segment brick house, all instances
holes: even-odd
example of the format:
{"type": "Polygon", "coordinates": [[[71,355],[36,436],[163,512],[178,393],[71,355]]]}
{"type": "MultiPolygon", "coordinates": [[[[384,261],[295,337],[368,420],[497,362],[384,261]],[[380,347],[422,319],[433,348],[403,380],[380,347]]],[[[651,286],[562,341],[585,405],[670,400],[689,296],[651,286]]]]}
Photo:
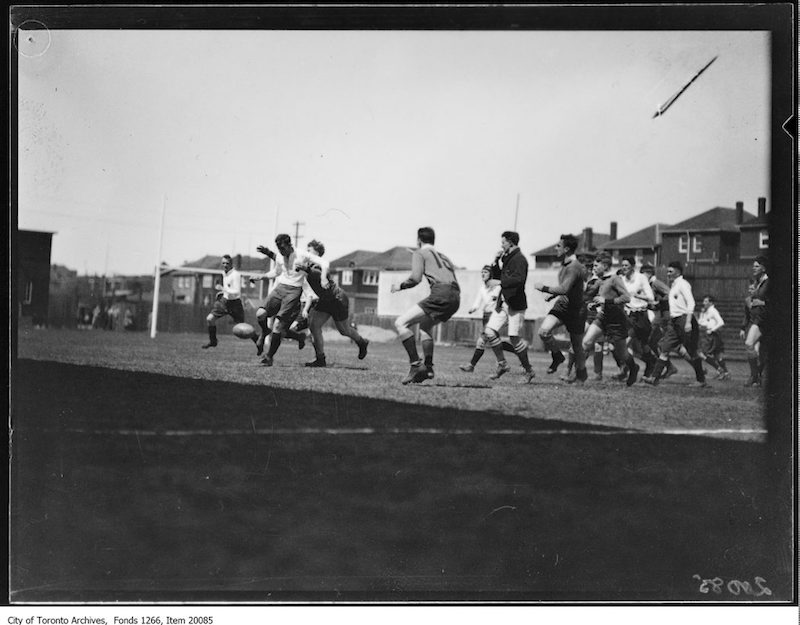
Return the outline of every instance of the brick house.
{"type": "Polygon", "coordinates": [[[411,270],[412,249],[406,246],[397,246],[381,253],[371,252],[363,250],[357,250],[332,261],[330,265],[332,274],[339,284],[350,298],[350,309],[352,313],[375,313],[377,309],[379,275],[381,271],[390,270],[411,270]]]}
{"type": "MultiPolygon", "coordinates": [[[[608,243],[615,241],[617,238],[617,222],[610,222],[610,234],[595,233],[592,228],[588,227],[584,229],[578,237],[578,246],[577,253],[580,254],[584,252],[595,252],[600,249],[605,249],[608,243]]],[[[561,263],[556,253],[555,244],[554,244],[530,254],[534,259],[534,267],[542,269],[557,266],[561,263]]]]}
{"type": "Polygon", "coordinates": [[[677,260],[686,263],[734,263],[740,261],[740,226],[756,216],[743,210],[743,202],[737,202],[735,209],[720,207],[713,208],[688,219],[668,227],[661,232],[662,241],[661,252],[662,250],[661,265],[677,260]]]}
{"type": "Polygon", "coordinates": [[[618,265],[623,257],[630,256],[634,257],[638,265],[648,263],[658,266],[661,261],[661,236],[663,231],[671,226],[667,224],[657,223],[621,238],[604,244],[602,248],[612,254],[614,265],[618,265]]]}
{"type": "MultiPolygon", "coordinates": [[[[215,284],[222,281],[221,256],[207,255],[202,258],[177,267],[166,268],[162,273],[162,281],[169,281],[173,302],[205,307],[211,306],[216,296],[215,284]]],[[[247,299],[258,300],[265,299],[267,292],[267,285],[262,280],[251,286],[248,278],[260,276],[270,268],[271,261],[267,257],[256,258],[248,256],[237,255],[233,257],[234,266],[242,275],[242,296],[247,299]]]]}
{"type": "Polygon", "coordinates": [[[758,198],[758,213],[754,218],[746,220],[739,226],[740,236],[740,259],[744,261],[750,261],[759,256],[767,256],[769,251],[769,217],[766,211],[766,198],[758,198]]]}

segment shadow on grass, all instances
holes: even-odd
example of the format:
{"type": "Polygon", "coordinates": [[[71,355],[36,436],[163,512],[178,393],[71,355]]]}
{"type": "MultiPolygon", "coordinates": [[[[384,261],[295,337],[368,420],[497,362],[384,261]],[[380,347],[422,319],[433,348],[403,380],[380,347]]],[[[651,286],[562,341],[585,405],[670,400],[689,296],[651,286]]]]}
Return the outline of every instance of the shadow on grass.
{"type": "Polygon", "coordinates": [[[11,554],[12,601],[452,601],[768,601],[791,596],[791,565],[784,527],[773,519],[765,445],[704,438],[630,434],[572,423],[407,405],[386,401],[21,360],[14,370],[11,554]],[[752,592],[733,594],[726,585],[718,595],[701,592],[703,578],[748,581],[752,592]],[[758,575],[772,594],[756,596],[758,575]]]}

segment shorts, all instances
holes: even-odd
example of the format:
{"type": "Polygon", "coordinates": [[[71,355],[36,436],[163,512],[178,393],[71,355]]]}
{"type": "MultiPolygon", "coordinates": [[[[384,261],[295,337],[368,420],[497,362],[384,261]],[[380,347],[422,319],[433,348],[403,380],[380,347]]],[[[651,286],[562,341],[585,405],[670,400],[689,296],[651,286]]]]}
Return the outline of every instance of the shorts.
{"type": "Polygon", "coordinates": [[[700,338],[701,350],[703,354],[710,356],[715,356],[724,353],[724,344],[721,336],[716,332],[708,333],[704,331],[700,338]]]}
{"type": "Polygon", "coordinates": [[[278,284],[270,293],[264,305],[268,317],[277,317],[287,324],[291,324],[300,312],[301,306],[300,302],[302,291],[302,287],[283,284],[278,284]]]}
{"type": "Polygon", "coordinates": [[[230,314],[233,319],[236,324],[244,322],[244,311],[241,299],[229,300],[222,297],[215,301],[210,314],[215,318],[220,318],[230,314]]]}
{"type": "Polygon", "coordinates": [[[456,283],[439,283],[431,285],[430,295],[418,303],[418,305],[428,317],[437,323],[446,321],[452,317],[458,309],[460,305],[460,289],[456,283]]]}
{"type": "Polygon", "coordinates": [[[765,333],[765,329],[767,326],[767,320],[766,307],[762,306],[753,306],[750,310],[750,320],[753,325],[757,325],[762,332],[765,333]]]}
{"type": "Polygon", "coordinates": [[[336,321],[346,321],[349,317],[349,299],[345,292],[339,288],[335,288],[332,292],[330,296],[322,297],[315,301],[313,310],[330,315],[336,321]]]}
{"type": "Polygon", "coordinates": [[[578,307],[570,305],[568,298],[564,297],[559,297],[551,309],[548,314],[558,318],[570,334],[580,334],[584,333],[586,314],[586,310],[581,302],[578,307]]]}
{"type": "Polygon", "coordinates": [[[641,344],[646,345],[651,334],[652,330],[652,325],[648,316],[647,311],[641,311],[628,312],[628,319],[630,327],[629,332],[630,336],[638,340],[641,344]]]}
{"type": "Polygon", "coordinates": [[[664,335],[659,343],[659,347],[662,353],[667,353],[678,350],[681,346],[686,348],[691,358],[696,358],[699,339],[699,327],[695,318],[691,317],[691,330],[687,334],[684,328],[686,315],[682,315],[671,319],[669,324],[666,328],[664,335]]]}
{"type": "Polygon", "coordinates": [[[507,303],[503,302],[501,310],[493,312],[485,326],[493,330],[500,335],[503,328],[508,325],[508,336],[519,336],[524,324],[525,310],[515,310],[508,307],[507,303]]]}
{"type": "Polygon", "coordinates": [[[626,340],[629,333],[629,323],[624,311],[619,305],[605,305],[601,310],[601,314],[595,319],[594,324],[603,330],[606,342],[614,343],[620,340],[626,340]]]}

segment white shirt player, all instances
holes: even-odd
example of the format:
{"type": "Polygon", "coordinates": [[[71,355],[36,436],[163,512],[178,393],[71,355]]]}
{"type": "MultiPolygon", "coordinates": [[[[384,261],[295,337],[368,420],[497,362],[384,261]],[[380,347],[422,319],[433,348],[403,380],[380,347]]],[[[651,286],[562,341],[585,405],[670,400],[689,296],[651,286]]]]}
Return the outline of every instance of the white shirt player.
{"type": "Polygon", "coordinates": [[[286,258],[279,254],[276,256],[274,268],[263,276],[268,279],[276,278],[275,283],[298,287],[302,287],[305,281],[306,276],[306,272],[297,269],[298,266],[305,264],[310,261],[320,266],[324,277],[328,272],[329,263],[321,257],[302,250],[295,250],[286,258]]]}
{"type": "Polygon", "coordinates": [[[646,276],[640,272],[636,272],[629,278],[623,274],[622,279],[631,298],[629,302],[624,305],[627,312],[647,311],[649,303],[654,303],[655,299],[652,289],[646,276]]]}
{"type": "Polygon", "coordinates": [[[500,284],[495,281],[490,281],[490,283],[481,285],[480,289],[472,306],[470,312],[480,310],[482,314],[491,314],[495,309],[497,301],[501,288],[500,284]]]}
{"type": "Polygon", "coordinates": [[[724,321],[715,306],[712,303],[707,309],[703,310],[699,313],[698,322],[699,326],[708,333],[716,332],[724,325],[724,321]]]}
{"type": "Polygon", "coordinates": [[[230,269],[227,273],[223,272],[222,289],[221,288],[223,298],[229,301],[239,300],[241,297],[241,275],[236,269],[230,269]]]}
{"type": "Polygon", "coordinates": [[[670,287],[669,300],[670,318],[677,318],[685,315],[693,317],[695,306],[695,301],[690,284],[681,275],[674,278],[670,287]]]}

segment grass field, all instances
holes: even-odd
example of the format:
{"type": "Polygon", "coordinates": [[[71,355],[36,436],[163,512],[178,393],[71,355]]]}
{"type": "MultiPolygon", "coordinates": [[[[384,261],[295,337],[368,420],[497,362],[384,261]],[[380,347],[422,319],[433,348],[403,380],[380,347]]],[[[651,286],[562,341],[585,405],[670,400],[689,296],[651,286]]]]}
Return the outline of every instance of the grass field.
{"type": "Polygon", "coordinates": [[[272,369],[259,366],[252,343],[223,335],[216,350],[200,350],[203,335],[159,335],[155,341],[142,334],[31,330],[19,333],[18,360],[12,368],[13,455],[10,575],[13,601],[117,600],[334,601],[788,601],[793,595],[792,523],[786,502],[777,500],[759,390],[741,388],[744,365],[732,363],[735,380],[691,390],[688,365],[658,388],[601,381],[573,388],[545,374],[546,358],[533,355],[537,377],[532,385],[519,385],[515,373],[489,383],[493,360],[488,354],[473,375],[456,369],[471,356],[470,348],[436,347],[436,379],[422,385],[400,386],[407,367],[401,346],[374,342],[364,362],[348,342],[328,342],[329,369],[304,369],[313,352],[285,342],[272,369]]]}

